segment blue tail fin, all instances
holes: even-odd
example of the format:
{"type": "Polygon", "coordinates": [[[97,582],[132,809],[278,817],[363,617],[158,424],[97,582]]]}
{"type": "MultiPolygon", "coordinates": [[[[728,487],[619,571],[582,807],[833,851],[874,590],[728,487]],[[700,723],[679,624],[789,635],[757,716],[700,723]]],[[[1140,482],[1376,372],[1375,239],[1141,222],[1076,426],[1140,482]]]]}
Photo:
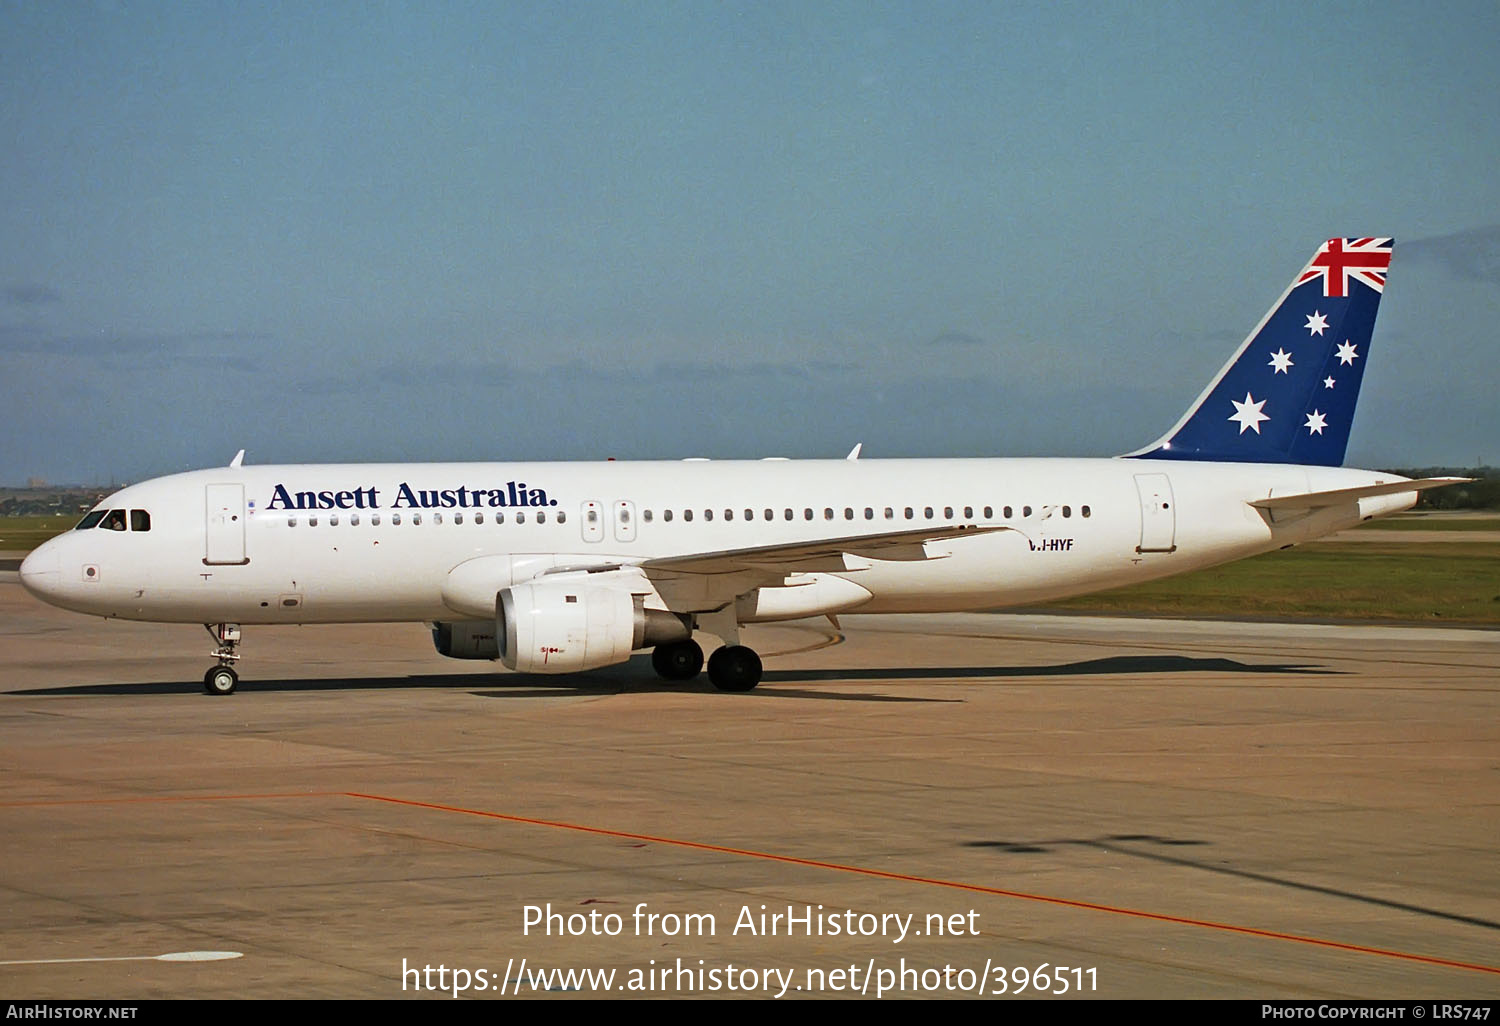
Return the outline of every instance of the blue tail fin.
{"type": "Polygon", "coordinates": [[[1392,253],[1392,239],[1331,239],[1323,245],[1175,427],[1158,441],[1126,456],[1139,458],[1284,463],[1337,466],[1343,461],[1378,307],[1392,253]]]}

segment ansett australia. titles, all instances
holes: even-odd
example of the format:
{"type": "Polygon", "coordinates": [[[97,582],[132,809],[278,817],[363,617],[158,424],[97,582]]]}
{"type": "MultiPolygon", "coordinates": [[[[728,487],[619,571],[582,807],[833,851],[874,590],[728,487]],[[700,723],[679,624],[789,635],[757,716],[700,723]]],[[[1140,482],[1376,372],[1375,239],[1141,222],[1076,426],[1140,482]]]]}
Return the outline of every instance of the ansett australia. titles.
{"type": "MultiPolygon", "coordinates": [[[[557,500],[549,498],[543,488],[528,488],[525,482],[510,481],[500,488],[474,488],[465,486],[443,489],[417,489],[402,481],[395,490],[395,496],[388,506],[392,509],[420,509],[557,506],[557,500]]],[[[272,510],[381,509],[381,489],[373,486],[345,490],[291,491],[283,484],[278,483],[266,508],[272,510]]]]}

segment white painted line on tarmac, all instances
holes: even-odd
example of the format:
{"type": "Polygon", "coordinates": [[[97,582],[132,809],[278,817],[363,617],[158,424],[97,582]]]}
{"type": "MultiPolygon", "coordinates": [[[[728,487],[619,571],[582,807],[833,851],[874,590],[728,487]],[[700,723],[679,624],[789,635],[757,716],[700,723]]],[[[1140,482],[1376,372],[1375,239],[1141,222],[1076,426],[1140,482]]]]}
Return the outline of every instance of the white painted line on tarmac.
{"type": "Polygon", "coordinates": [[[243,953],[232,951],[187,951],[148,956],[127,956],[18,960],[0,961],[0,966],[131,961],[154,960],[173,962],[197,962],[227,960],[243,957],[243,953]]]}

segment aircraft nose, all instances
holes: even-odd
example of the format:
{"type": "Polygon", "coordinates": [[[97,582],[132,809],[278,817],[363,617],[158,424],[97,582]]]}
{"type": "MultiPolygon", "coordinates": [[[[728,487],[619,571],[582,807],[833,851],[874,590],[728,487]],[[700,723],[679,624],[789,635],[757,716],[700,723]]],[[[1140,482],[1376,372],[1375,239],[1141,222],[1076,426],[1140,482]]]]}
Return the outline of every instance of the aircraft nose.
{"type": "Polygon", "coordinates": [[[20,581],[25,589],[37,597],[45,600],[57,594],[61,579],[60,560],[57,548],[49,543],[45,543],[25,557],[19,569],[20,581]]]}

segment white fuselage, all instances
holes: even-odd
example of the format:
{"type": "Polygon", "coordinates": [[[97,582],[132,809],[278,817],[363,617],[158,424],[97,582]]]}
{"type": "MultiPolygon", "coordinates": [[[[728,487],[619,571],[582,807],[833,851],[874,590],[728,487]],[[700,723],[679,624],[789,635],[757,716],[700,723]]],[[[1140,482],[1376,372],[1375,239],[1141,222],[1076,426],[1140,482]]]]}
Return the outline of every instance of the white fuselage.
{"type": "Polygon", "coordinates": [[[475,620],[494,616],[495,591],[559,567],[595,566],[964,524],[998,530],[927,543],[920,559],[844,556],[840,567],[824,574],[822,597],[785,601],[769,595],[741,610],[742,623],[857,608],[870,613],[968,610],[1031,603],[1168,576],[1292,544],[1412,505],[1415,492],[1361,499],[1299,515],[1275,516],[1247,504],[1256,499],[1403,480],[1392,475],[1340,468],[1113,459],[957,459],[936,460],[736,461],[235,466],[180,474],[124,488],[97,507],[148,513],[149,530],[73,530],[36,549],[21,568],[24,585],[53,604],[84,613],[149,621],[249,624],[475,620]]]}

